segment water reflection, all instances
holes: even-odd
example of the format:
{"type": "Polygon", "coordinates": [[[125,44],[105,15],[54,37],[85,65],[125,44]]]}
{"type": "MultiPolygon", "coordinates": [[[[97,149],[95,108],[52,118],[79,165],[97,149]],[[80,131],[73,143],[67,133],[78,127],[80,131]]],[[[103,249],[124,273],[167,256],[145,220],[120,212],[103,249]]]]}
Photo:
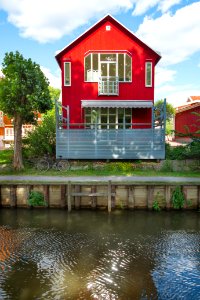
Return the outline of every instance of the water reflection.
{"type": "Polygon", "coordinates": [[[200,268],[199,235],[200,223],[198,213],[163,212],[158,214],[147,212],[114,212],[110,215],[103,212],[80,211],[70,214],[62,210],[17,210],[1,209],[0,214],[0,299],[62,299],[142,299],[200,299],[200,268]]]}

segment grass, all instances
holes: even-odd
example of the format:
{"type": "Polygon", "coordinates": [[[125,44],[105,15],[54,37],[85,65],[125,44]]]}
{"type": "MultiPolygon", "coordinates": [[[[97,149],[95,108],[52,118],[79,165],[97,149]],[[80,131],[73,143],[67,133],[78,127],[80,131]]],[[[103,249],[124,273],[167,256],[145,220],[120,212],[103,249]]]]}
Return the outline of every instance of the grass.
{"type": "Polygon", "coordinates": [[[2,150],[0,153],[0,175],[33,175],[38,176],[36,175],[53,176],[162,176],[185,177],[200,177],[200,171],[187,171],[178,172],[162,171],[151,169],[147,169],[143,170],[139,169],[140,162],[136,163],[134,169],[131,167],[133,163],[123,162],[116,162],[104,163],[104,168],[96,170],[92,168],[92,162],[78,162],[81,164],[88,164],[89,169],[81,170],[72,170],[56,171],[51,169],[46,172],[42,171],[41,172],[32,167],[25,165],[25,169],[21,171],[14,171],[12,168],[12,162],[13,150],[2,150]],[[136,168],[138,163],[138,169],[136,168]]]}

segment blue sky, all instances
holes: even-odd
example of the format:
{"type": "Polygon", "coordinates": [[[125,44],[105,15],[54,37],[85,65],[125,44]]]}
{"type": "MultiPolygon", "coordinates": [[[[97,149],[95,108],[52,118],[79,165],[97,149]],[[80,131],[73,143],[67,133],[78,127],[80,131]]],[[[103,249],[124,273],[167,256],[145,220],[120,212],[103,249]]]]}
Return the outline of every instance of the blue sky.
{"type": "Polygon", "coordinates": [[[50,84],[55,87],[60,87],[60,71],[55,59],[55,52],[68,44],[108,13],[112,15],[130,30],[145,43],[155,50],[161,52],[162,58],[157,66],[156,73],[155,100],[165,98],[171,103],[176,106],[186,101],[187,97],[194,95],[200,95],[200,1],[186,0],[86,0],[41,0],[0,0],[0,67],[6,52],[19,50],[26,58],[30,58],[41,65],[43,71],[50,81],[50,84]]]}

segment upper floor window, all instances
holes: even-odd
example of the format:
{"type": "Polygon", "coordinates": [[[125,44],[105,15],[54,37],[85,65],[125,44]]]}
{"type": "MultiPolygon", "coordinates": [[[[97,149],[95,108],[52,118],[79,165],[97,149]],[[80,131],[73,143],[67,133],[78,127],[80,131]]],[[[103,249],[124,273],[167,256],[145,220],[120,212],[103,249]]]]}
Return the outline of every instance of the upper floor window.
{"type": "Polygon", "coordinates": [[[98,82],[100,78],[104,77],[109,78],[116,77],[121,82],[131,82],[132,80],[132,58],[126,53],[89,53],[85,58],[85,63],[84,67],[85,73],[85,81],[88,82],[98,82]]]}
{"type": "Polygon", "coordinates": [[[152,62],[146,62],[145,65],[145,86],[148,87],[152,87],[152,62]]]}
{"type": "Polygon", "coordinates": [[[64,65],[64,85],[67,86],[71,86],[71,62],[65,62],[64,65]]]}

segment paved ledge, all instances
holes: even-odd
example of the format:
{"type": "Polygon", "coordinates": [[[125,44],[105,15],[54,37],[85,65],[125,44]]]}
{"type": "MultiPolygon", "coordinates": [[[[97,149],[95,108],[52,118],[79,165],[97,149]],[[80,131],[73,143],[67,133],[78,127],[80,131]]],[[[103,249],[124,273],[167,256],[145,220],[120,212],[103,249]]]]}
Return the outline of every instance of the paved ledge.
{"type": "Polygon", "coordinates": [[[6,176],[0,176],[0,184],[24,184],[29,183],[46,184],[48,183],[53,184],[57,184],[59,183],[64,184],[68,182],[75,183],[83,184],[90,183],[101,184],[106,183],[111,180],[115,184],[142,184],[140,183],[147,184],[166,184],[175,185],[179,184],[196,185],[200,185],[200,177],[171,177],[149,176],[151,177],[143,176],[79,176],[73,177],[51,176],[25,176],[10,175],[6,176]]]}

